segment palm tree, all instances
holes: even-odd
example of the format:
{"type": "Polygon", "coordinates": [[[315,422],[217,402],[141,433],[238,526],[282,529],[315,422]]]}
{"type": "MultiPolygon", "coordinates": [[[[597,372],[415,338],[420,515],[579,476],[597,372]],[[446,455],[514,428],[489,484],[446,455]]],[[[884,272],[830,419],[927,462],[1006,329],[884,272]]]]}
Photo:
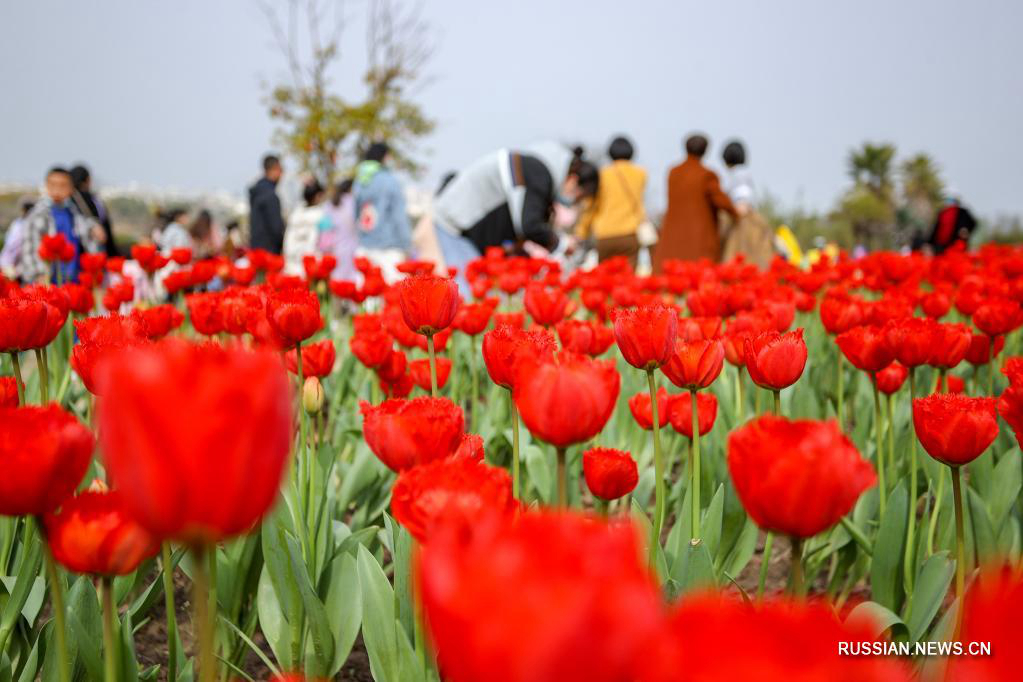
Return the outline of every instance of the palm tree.
{"type": "Polygon", "coordinates": [[[889,198],[893,184],[892,179],[892,163],[896,153],[894,145],[887,143],[876,144],[867,142],[859,148],[851,151],[848,158],[848,168],[850,175],[855,183],[864,185],[881,198],[889,198]]]}
{"type": "Polygon", "coordinates": [[[925,202],[935,207],[942,199],[944,186],[939,174],[939,170],[934,160],[927,153],[919,153],[902,162],[900,166],[900,173],[902,181],[902,192],[904,201],[908,204],[912,204],[916,202],[925,202]]]}

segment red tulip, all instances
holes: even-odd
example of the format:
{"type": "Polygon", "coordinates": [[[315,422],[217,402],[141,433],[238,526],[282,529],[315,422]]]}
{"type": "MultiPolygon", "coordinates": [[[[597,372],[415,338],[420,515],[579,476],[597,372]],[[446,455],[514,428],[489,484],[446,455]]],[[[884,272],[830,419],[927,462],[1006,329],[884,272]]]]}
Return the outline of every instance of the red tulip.
{"type": "MultiPolygon", "coordinates": [[[[653,426],[652,409],[651,401],[649,392],[641,392],[632,396],[628,402],[629,408],[637,424],[645,430],[652,430],[653,426]]],[[[664,428],[668,420],[668,408],[669,398],[664,387],[659,387],[657,394],[658,420],[660,428],[664,428]]]]}
{"type": "Polygon", "coordinates": [[[369,368],[377,368],[389,360],[393,350],[393,341],[390,335],[381,329],[360,332],[357,328],[355,333],[349,340],[349,347],[353,355],[365,366],[369,368]]]}
{"type": "Polygon", "coordinates": [[[684,317],[679,320],[679,324],[678,337],[685,341],[693,341],[705,339],[712,339],[719,338],[721,333],[722,319],[719,317],[684,317]]]}
{"type": "Polygon", "coordinates": [[[0,352],[18,352],[44,346],[48,331],[48,313],[50,306],[42,300],[21,297],[13,298],[0,298],[0,352]]]}
{"type": "Polygon", "coordinates": [[[482,514],[512,517],[519,506],[512,494],[512,480],[507,471],[470,458],[451,457],[400,471],[392,490],[391,505],[393,517],[421,543],[428,543],[433,529],[439,524],[458,525],[470,531],[482,514]]]}
{"type": "Polygon", "coordinates": [[[223,313],[220,303],[220,293],[202,293],[189,295],[185,299],[192,325],[197,332],[209,336],[213,336],[225,331],[223,313]]]}
{"type": "MultiPolygon", "coordinates": [[[[408,363],[408,370],[413,383],[425,391],[430,392],[432,389],[430,363],[428,359],[418,359],[408,363]]],[[[452,362],[449,358],[439,357],[436,360],[436,368],[438,389],[444,387],[451,373],[452,367],[452,362]]]]}
{"type": "Polygon", "coordinates": [[[795,315],[795,307],[794,303],[787,301],[774,301],[768,300],[763,303],[763,306],[769,314],[773,322],[775,331],[782,333],[789,329],[794,321],[795,315]]]}
{"type": "Polygon", "coordinates": [[[131,246],[130,251],[132,259],[136,261],[140,267],[148,273],[154,272],[162,267],[166,264],[154,244],[136,244],[131,246]]]}
{"type": "Polygon", "coordinates": [[[898,362],[909,368],[913,368],[928,364],[933,354],[933,338],[936,327],[934,320],[927,318],[905,317],[888,322],[884,329],[888,344],[898,362]]]}
{"type": "Polygon", "coordinates": [[[852,509],[860,495],[877,481],[871,464],[864,460],[850,439],[841,432],[836,421],[791,420],[766,414],[731,432],[728,441],[728,466],[738,497],[753,520],[763,529],[801,538],[811,537],[833,526],[852,509]]]}
{"type": "Polygon", "coordinates": [[[1004,299],[997,299],[988,301],[979,306],[973,314],[973,322],[981,332],[992,337],[1006,334],[1018,328],[1023,322],[1023,308],[1015,301],[1004,299]]]}
{"type": "Polygon", "coordinates": [[[81,284],[67,283],[61,287],[67,296],[69,301],[69,307],[70,311],[83,315],[89,314],[95,306],[95,302],[92,289],[81,284]]]}
{"type": "Polygon", "coordinates": [[[407,371],[403,371],[403,373],[391,380],[380,377],[380,386],[385,398],[404,398],[408,397],[415,385],[407,371]]]}
{"type": "Polygon", "coordinates": [[[662,306],[645,307],[615,310],[613,314],[615,338],[623,356],[629,364],[640,369],[653,370],[668,362],[674,350],[678,329],[678,318],[675,310],[662,306]]]}
{"type": "Polygon", "coordinates": [[[864,312],[861,302],[845,293],[836,291],[826,294],[820,306],[820,316],[824,327],[829,334],[836,335],[847,331],[862,324],[864,319],[864,312]]]}
{"type": "Polygon", "coordinates": [[[178,265],[187,265],[192,259],[192,249],[185,247],[173,248],[170,253],[170,259],[178,265]]]}
{"type": "Polygon", "coordinates": [[[79,264],[83,272],[90,273],[97,281],[100,280],[107,261],[105,253],[82,253],[79,257],[79,264]]]}
{"type": "Polygon", "coordinates": [[[457,283],[453,280],[430,275],[415,275],[406,278],[396,285],[402,316],[408,328],[417,333],[429,336],[449,327],[452,323],[460,305],[457,283]]]}
{"type": "Polygon", "coordinates": [[[307,290],[286,289],[275,291],[269,295],[266,302],[266,316],[271,328],[283,340],[285,347],[291,347],[309,338],[322,328],[323,324],[320,312],[320,305],[316,295],[307,290]]]}
{"type": "Polygon", "coordinates": [[[476,434],[463,434],[460,444],[452,457],[472,460],[478,462],[483,462],[485,456],[484,443],[482,437],[476,434]]]}
{"type": "Polygon", "coordinates": [[[724,334],[721,338],[724,347],[726,360],[733,366],[740,367],[745,366],[745,351],[744,346],[746,338],[751,338],[763,332],[770,331],[770,320],[760,313],[741,313],[730,321],[724,334]]]}
{"type": "Polygon", "coordinates": [[[946,369],[954,368],[964,359],[971,343],[972,333],[967,325],[960,323],[937,323],[932,334],[932,353],[929,364],[934,367],[946,369]]]}
{"type": "Polygon", "coordinates": [[[497,300],[493,299],[485,302],[465,304],[460,307],[453,321],[453,326],[461,332],[470,336],[475,336],[483,332],[487,327],[496,306],[497,300]]]}
{"type": "Polygon", "coordinates": [[[318,258],[312,254],[306,254],[302,260],[307,279],[314,282],[328,280],[331,274],[337,265],[337,260],[332,254],[324,254],[318,258]]]}
{"type": "Polygon", "coordinates": [[[963,393],[965,390],[965,381],[960,377],[948,374],[945,379],[946,387],[944,391],[939,391],[937,392],[954,393],[963,393]]]}
{"type": "Polygon", "coordinates": [[[46,407],[30,406],[0,409],[0,468],[5,472],[0,478],[0,516],[41,515],[52,511],[73,493],[88,469],[94,444],[92,434],[73,416],[52,403],[46,407]]]}
{"type": "Polygon", "coordinates": [[[569,299],[561,288],[545,287],[542,283],[534,282],[527,285],[524,300],[524,304],[527,311],[536,324],[547,327],[555,325],[565,317],[569,303],[569,299]]]}
{"type": "Polygon", "coordinates": [[[971,341],[966,353],[965,358],[969,363],[975,366],[981,366],[986,365],[1003,350],[1005,343],[1005,336],[994,336],[994,342],[992,347],[992,338],[984,334],[972,334],[971,341]]]}
{"type": "Polygon", "coordinates": [[[1023,449],[1023,386],[1015,382],[1002,392],[998,400],[998,410],[1000,415],[1013,430],[1019,444],[1023,449]]]}
{"type": "Polygon", "coordinates": [[[897,392],[905,382],[908,377],[909,370],[897,361],[875,374],[875,381],[880,392],[887,395],[891,395],[897,392]]]}
{"type": "Polygon", "coordinates": [[[913,422],[917,437],[930,456],[939,461],[954,467],[969,463],[981,455],[998,435],[996,400],[992,398],[974,398],[956,394],[936,394],[913,400],[913,422]]]}
{"type": "Polygon", "coordinates": [[[933,291],[921,297],[921,308],[927,317],[936,320],[938,320],[948,314],[951,309],[952,301],[950,297],[943,291],[933,291]]]}
{"type": "Polygon", "coordinates": [[[18,407],[19,403],[18,386],[15,377],[0,377],[0,408],[11,408],[18,407]]]}
{"type": "Polygon", "coordinates": [[[75,330],[81,344],[118,344],[135,343],[143,341],[147,338],[140,319],[136,316],[127,316],[114,313],[105,315],[86,318],[74,321],[75,330]]]}
{"type": "Polygon", "coordinates": [[[172,330],[180,326],[184,320],[184,315],[172,304],[162,304],[148,308],[135,309],[131,314],[139,320],[139,325],[145,336],[151,340],[157,340],[165,336],[172,330]]]}
{"type": "Polygon", "coordinates": [[[947,679],[992,682],[1015,679],[1023,665],[1023,654],[1017,644],[1023,637],[1023,623],[1018,616],[1023,605],[1023,582],[1018,571],[1007,566],[1000,569],[988,568],[971,585],[966,595],[960,642],[984,642],[991,646],[991,656],[956,656],[948,658],[947,679]]]}
{"type": "Polygon", "coordinates": [[[397,472],[450,456],[458,449],[464,430],[464,418],[461,408],[445,398],[420,397],[409,400],[389,399],[376,406],[363,402],[359,406],[363,417],[363,431],[366,442],[375,455],[389,468],[397,472]]]}
{"type": "Polygon", "coordinates": [[[620,378],[612,362],[594,360],[581,355],[563,351],[556,356],[524,359],[518,368],[513,387],[513,399],[524,424],[534,436],[558,448],[584,442],[596,436],[605,426],[613,411],[620,389],[620,378]]]}
{"type": "Polygon", "coordinates": [[[133,519],[126,510],[120,491],[104,492],[89,490],[65,501],[58,512],[45,516],[47,539],[54,558],[69,570],[78,573],[106,576],[125,575],[133,572],[142,561],[155,555],[159,550],[160,542],[133,519]]]}
{"type": "MultiPolygon", "coordinates": [[[[773,598],[748,605],[733,596],[709,593],[684,598],[675,608],[666,626],[661,628],[642,660],[641,672],[633,678],[645,682],[676,682],[681,679],[697,682],[783,682],[831,680],[835,682],[911,682],[914,678],[905,664],[895,658],[869,655],[842,655],[842,645],[852,645],[866,651],[888,642],[876,634],[882,629],[868,616],[840,619],[831,606],[823,602],[773,598]],[[741,643],[742,650],[737,652],[731,643],[741,643]]],[[[964,657],[955,660],[975,660],[964,657]]]]}
{"type": "MultiPolygon", "coordinates": [[[[693,435],[692,422],[692,411],[691,393],[676,394],[670,398],[668,406],[668,419],[675,431],[691,439],[693,435]]],[[[718,408],[718,402],[716,396],[709,392],[697,392],[697,419],[699,432],[702,437],[711,431],[715,422],[718,408]]]]}
{"type": "Polygon", "coordinates": [[[609,501],[617,499],[632,492],[638,483],[638,469],[636,463],[628,452],[611,448],[596,447],[583,452],[583,471],[587,486],[593,495],[602,500],[609,501]]]}
{"type": "Polygon", "coordinates": [[[516,312],[498,313],[494,313],[494,328],[506,325],[514,327],[519,329],[523,329],[525,325],[525,311],[514,311],[516,312]]]}
{"type": "Polygon", "coordinates": [[[408,362],[405,353],[400,350],[389,350],[387,358],[380,364],[375,369],[380,380],[386,382],[396,382],[401,376],[406,374],[408,362]]]}
{"type": "Polygon", "coordinates": [[[758,385],[771,390],[778,391],[795,383],[801,376],[807,360],[807,349],[803,336],[803,328],[783,334],[776,332],[767,332],[746,338],[744,344],[744,362],[751,379],[758,385]]]}
{"type": "Polygon", "coordinates": [[[63,233],[57,233],[52,235],[43,235],[41,238],[38,254],[42,260],[50,262],[54,261],[71,262],[75,256],[75,248],[63,233]]]}
{"type": "Polygon", "coordinates": [[[514,384],[517,366],[524,359],[550,357],[556,349],[556,344],[552,335],[544,330],[539,330],[527,332],[513,326],[500,324],[483,336],[482,353],[487,370],[493,382],[505,388],[511,389],[514,384]]]}
{"type": "Polygon", "coordinates": [[[291,446],[292,420],[289,383],[279,357],[273,353],[166,339],[157,344],[131,349],[113,362],[104,363],[100,384],[104,397],[99,403],[99,420],[104,460],[109,473],[124,497],[125,505],[138,522],[157,536],[190,544],[217,541],[247,531],[262,518],[276,498],[291,446]]]}
{"type": "MultiPolygon", "coordinates": [[[[301,349],[302,354],[303,374],[305,378],[312,377],[323,378],[329,375],[333,369],[336,357],[336,352],[333,341],[329,339],[325,339],[318,342],[304,345],[301,349]]],[[[288,372],[298,375],[297,356],[295,349],[290,349],[285,356],[285,362],[288,372]]]]}
{"type": "Polygon", "coordinates": [[[870,373],[878,372],[891,364],[895,357],[894,351],[890,345],[882,327],[872,326],[859,326],[836,336],[836,342],[845,356],[853,366],[863,371],[870,373]]]}
{"type": "Polygon", "coordinates": [[[724,348],[720,340],[705,340],[686,342],[679,340],[676,344],[674,353],[667,363],[662,366],[661,370],[674,385],[692,390],[707,387],[717,378],[723,368],[724,348]]]}
{"type": "Polygon", "coordinates": [[[527,513],[513,523],[478,522],[470,539],[454,530],[434,535],[420,553],[418,565],[425,620],[437,651],[438,665],[448,682],[618,682],[632,679],[638,662],[661,619],[660,595],[642,559],[636,531],[628,524],[612,525],[568,513],[527,513]]]}

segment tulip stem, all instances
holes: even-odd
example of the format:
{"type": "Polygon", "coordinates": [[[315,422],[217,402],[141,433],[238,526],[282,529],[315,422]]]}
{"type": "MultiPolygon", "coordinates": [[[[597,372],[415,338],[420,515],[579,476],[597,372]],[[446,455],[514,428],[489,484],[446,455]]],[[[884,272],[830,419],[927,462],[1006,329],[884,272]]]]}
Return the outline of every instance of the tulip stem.
{"type": "MultiPolygon", "coordinates": [[[[299,424],[300,428],[298,454],[296,458],[298,462],[298,479],[295,484],[300,493],[299,497],[301,501],[301,491],[308,491],[307,481],[309,477],[310,462],[306,452],[307,436],[307,417],[304,407],[304,369],[302,359],[301,341],[295,345],[298,385],[299,407],[299,424]]],[[[307,517],[311,515],[311,510],[314,502],[308,498],[308,493],[305,506],[307,517]]]]}
{"type": "Polygon", "coordinates": [[[739,365],[736,369],[735,381],[736,391],[736,405],[735,409],[737,417],[736,423],[739,424],[743,423],[744,412],[743,379],[743,367],[739,365]]]}
{"type": "Polygon", "coordinates": [[[928,555],[934,554],[934,538],[936,529],[937,521],[944,495],[945,481],[945,470],[942,466],[939,470],[939,475],[937,489],[935,495],[935,499],[931,514],[928,531],[927,548],[928,555]]]}
{"type": "Polygon", "coordinates": [[[609,502],[600,498],[595,498],[595,506],[598,512],[602,518],[607,518],[609,515],[609,502]]]}
{"type": "Polygon", "coordinates": [[[433,333],[427,335],[427,341],[429,356],[431,384],[431,397],[437,397],[438,391],[435,350],[433,333]]]}
{"type": "Polygon", "coordinates": [[[512,470],[513,492],[513,499],[520,500],[520,431],[518,411],[510,391],[508,392],[512,419],[513,449],[512,470]]]}
{"type": "Polygon", "coordinates": [[[115,619],[116,609],[114,604],[112,580],[108,577],[102,577],[100,587],[102,600],[103,620],[104,674],[105,682],[115,682],[117,678],[117,669],[115,651],[115,619]]]}
{"type": "Polygon", "coordinates": [[[657,379],[654,369],[647,369],[648,389],[650,393],[654,452],[655,478],[655,508],[649,554],[651,567],[655,566],[657,551],[660,542],[661,530],[663,525],[665,488],[664,481],[664,462],[660,439],[660,429],[657,399],[657,379]]]}
{"type": "Polygon", "coordinates": [[[19,406],[23,406],[26,402],[24,393],[25,389],[22,377],[19,355],[19,352],[14,351],[10,353],[12,361],[13,369],[16,381],[16,388],[19,402],[19,406]]]}
{"type": "MultiPolygon", "coordinates": [[[[910,448],[910,504],[905,555],[904,560],[904,572],[909,593],[912,594],[913,587],[915,580],[915,531],[917,511],[917,437],[912,433],[910,448]]],[[[915,398],[915,375],[916,367],[909,369],[910,397],[910,417],[912,420],[912,403],[915,398]]]]}
{"type": "Polygon", "coordinates": [[[198,633],[199,655],[199,682],[213,682],[215,678],[214,657],[214,636],[210,611],[210,591],[206,552],[206,547],[200,545],[194,550],[195,558],[193,569],[194,628],[198,633]]]}
{"type": "Polygon", "coordinates": [[[701,483],[700,462],[701,458],[700,445],[700,438],[698,422],[697,393],[696,389],[690,389],[691,405],[691,415],[693,436],[692,441],[693,448],[692,463],[692,475],[691,486],[693,539],[698,541],[701,537],[701,519],[700,515],[701,511],[700,495],[701,483]]]}
{"type": "MultiPolygon", "coordinates": [[[[59,678],[60,682],[71,682],[70,667],[67,645],[64,598],[64,587],[55,561],[47,544],[44,549],[46,571],[49,584],[56,640],[59,678]]],[[[37,522],[40,536],[45,538],[45,532],[43,528],[41,518],[37,517],[37,522]]]]}
{"type": "Polygon", "coordinates": [[[897,475],[897,467],[895,457],[894,432],[894,413],[892,396],[888,395],[886,399],[887,435],[888,445],[887,459],[891,480],[895,480],[897,475]]]}
{"type": "Polygon", "coordinates": [[[956,529],[956,594],[958,603],[955,629],[953,638],[958,639],[962,622],[963,600],[965,589],[965,564],[963,507],[960,474],[960,467],[954,466],[951,470],[956,529]]]}
{"type": "Polygon", "coordinates": [[[773,390],[773,409],[775,416],[781,416],[781,411],[780,390],[773,390]]]}
{"type": "Polygon", "coordinates": [[[837,410],[836,412],[839,423],[839,428],[844,431],[843,405],[844,399],[844,378],[843,355],[840,349],[836,347],[837,354],[836,363],[836,378],[837,410]]]}
{"type": "Polygon", "coordinates": [[[805,589],[802,559],[802,552],[803,546],[802,539],[796,536],[791,536],[791,583],[792,595],[798,598],[805,596],[805,589]]]}
{"type": "Polygon", "coordinates": [[[556,448],[557,460],[557,503],[560,508],[568,508],[567,490],[566,448],[556,448]]]}
{"type": "Polygon", "coordinates": [[[774,537],[772,531],[767,531],[761,560],[757,592],[757,597],[758,601],[763,599],[772,550],[774,537]]]}
{"type": "Polygon", "coordinates": [[[472,348],[470,354],[471,388],[471,397],[469,402],[470,408],[470,432],[476,434],[477,420],[479,409],[479,392],[478,361],[475,337],[470,337],[472,348]]]}
{"type": "Polygon", "coordinates": [[[170,543],[164,542],[161,548],[161,560],[163,571],[163,581],[166,622],[166,631],[168,647],[167,678],[168,682],[177,682],[177,648],[179,639],[176,617],[176,611],[173,576],[174,566],[172,559],[170,543]]]}
{"type": "Polygon", "coordinates": [[[49,401],[48,378],[49,380],[46,356],[46,348],[36,348],[35,353],[37,361],[40,386],[40,396],[42,405],[46,405],[49,401]]]}
{"type": "Polygon", "coordinates": [[[875,411],[875,458],[878,474],[880,509],[880,513],[883,519],[886,508],[886,482],[883,452],[883,438],[881,430],[882,420],[880,402],[880,394],[876,383],[876,371],[873,375],[873,388],[875,411]]]}
{"type": "Polygon", "coordinates": [[[988,377],[987,396],[994,396],[994,381],[995,377],[994,354],[995,341],[997,337],[989,337],[989,360],[987,364],[988,366],[988,377]]]}

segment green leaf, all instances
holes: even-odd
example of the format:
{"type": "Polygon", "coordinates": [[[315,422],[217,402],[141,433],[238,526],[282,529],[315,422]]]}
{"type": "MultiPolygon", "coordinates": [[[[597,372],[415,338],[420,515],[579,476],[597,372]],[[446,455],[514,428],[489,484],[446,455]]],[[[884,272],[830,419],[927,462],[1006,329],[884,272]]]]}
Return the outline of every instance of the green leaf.
{"type": "Polygon", "coordinates": [[[254,652],[259,659],[263,662],[274,676],[280,676],[281,672],[279,668],[269,659],[259,646],[252,641],[244,632],[228,619],[219,614],[219,620],[235,633],[250,650],[254,652]]]}
{"type": "Polygon", "coordinates": [[[292,663],[290,631],[279,601],[276,595],[268,569],[265,564],[259,580],[256,597],[256,604],[260,627],[276,659],[284,669],[292,669],[297,666],[292,663]]]}
{"type": "Polygon", "coordinates": [[[23,537],[27,550],[18,569],[17,577],[12,586],[9,578],[4,578],[4,585],[11,592],[0,616],[0,633],[9,636],[16,624],[19,615],[23,615],[31,626],[34,622],[40,609],[45,591],[45,584],[42,578],[38,577],[42,562],[41,543],[34,537],[34,533],[26,532],[23,537]],[[28,608],[31,603],[35,608],[28,608]]]}
{"type": "Polygon", "coordinates": [[[335,653],[329,676],[333,679],[348,658],[362,622],[362,596],[360,585],[358,565],[354,555],[350,553],[343,553],[333,562],[331,579],[325,601],[326,610],[335,641],[335,653]]]}
{"type": "Polygon", "coordinates": [[[738,577],[745,568],[755,553],[759,530],[752,518],[747,518],[746,523],[743,528],[731,551],[724,559],[721,565],[725,574],[738,577]]]}
{"type": "Polygon", "coordinates": [[[970,516],[970,520],[972,523],[973,535],[976,551],[982,564],[997,555],[997,547],[991,518],[982,498],[971,487],[966,486],[970,516]]]}
{"type": "Polygon", "coordinates": [[[97,681],[103,679],[104,667],[100,653],[102,649],[102,620],[98,596],[92,581],[84,577],[79,577],[73,585],[67,595],[67,624],[69,631],[68,636],[76,639],[81,660],[88,676],[97,681]]]}
{"type": "Polygon", "coordinates": [[[854,607],[845,620],[848,622],[862,619],[871,624],[873,630],[869,633],[875,637],[880,637],[886,630],[893,629],[893,635],[896,629],[905,628],[903,621],[893,612],[877,602],[871,601],[865,601],[854,607]]]}
{"type": "Polygon", "coordinates": [[[406,529],[385,514],[385,523],[388,527],[392,536],[393,558],[393,582],[396,600],[398,605],[399,621],[405,629],[406,635],[413,636],[413,607],[411,591],[411,560],[413,539],[406,529]]]}
{"type": "MultiPolygon", "coordinates": [[[[301,620],[302,596],[299,592],[293,572],[282,517],[287,513],[280,510],[281,505],[264,523],[262,529],[262,540],[265,571],[269,576],[273,591],[279,603],[279,608],[288,624],[292,624],[301,620]]],[[[300,661],[291,660],[294,656],[289,654],[286,668],[300,665],[300,661]]],[[[278,660],[282,660],[278,651],[278,660]]]]}
{"type": "Polygon", "coordinates": [[[680,593],[707,588],[712,588],[716,586],[716,579],[712,559],[706,546],[701,540],[692,540],[685,547],[682,554],[681,561],[676,561],[670,577],[678,584],[680,593]]]}
{"type": "Polygon", "coordinates": [[[522,449],[522,455],[531,482],[539,499],[546,504],[550,504],[554,497],[554,480],[551,472],[552,464],[550,460],[538,446],[530,444],[522,449]]]}
{"type": "Polygon", "coordinates": [[[1018,452],[1014,449],[1001,458],[995,467],[993,484],[988,492],[983,497],[987,500],[989,508],[991,521],[994,527],[1001,527],[1018,496],[1023,484],[1023,459],[1018,452]]]}
{"type": "Polygon", "coordinates": [[[359,580],[362,594],[363,616],[363,634],[373,678],[379,682],[400,682],[398,648],[393,590],[385,574],[371,554],[365,548],[360,546],[358,560],[359,580]]]}
{"type": "Polygon", "coordinates": [[[705,546],[711,557],[716,557],[720,542],[724,499],[724,489],[720,483],[708,507],[703,513],[701,523],[702,542],[705,546]]]}
{"type": "Polygon", "coordinates": [[[910,641],[920,641],[930,625],[944,600],[955,572],[955,563],[948,558],[946,553],[942,552],[930,556],[921,567],[914,592],[906,608],[905,619],[909,634],[910,641]]]}
{"type": "MultiPolygon", "coordinates": [[[[37,637],[24,663],[17,682],[34,682],[40,665],[40,645],[44,637],[37,637]]],[[[0,659],[4,655],[0,652],[0,659]]]]}
{"type": "Polygon", "coordinates": [[[134,645],[132,618],[130,612],[126,612],[121,622],[120,633],[120,678],[121,682],[138,682],[138,666],[136,653],[134,645]]]}
{"type": "Polygon", "coordinates": [[[315,592],[303,560],[301,550],[296,539],[287,534],[286,541],[291,563],[291,571],[296,585],[301,596],[316,663],[314,676],[318,677],[326,675],[334,659],[334,640],[324,606],[315,592]]]}
{"type": "Polygon", "coordinates": [[[908,522],[908,505],[905,485],[900,482],[887,501],[887,508],[877,535],[871,566],[871,584],[872,596],[877,603],[893,612],[897,612],[903,595],[901,574],[906,530],[908,522]]]}

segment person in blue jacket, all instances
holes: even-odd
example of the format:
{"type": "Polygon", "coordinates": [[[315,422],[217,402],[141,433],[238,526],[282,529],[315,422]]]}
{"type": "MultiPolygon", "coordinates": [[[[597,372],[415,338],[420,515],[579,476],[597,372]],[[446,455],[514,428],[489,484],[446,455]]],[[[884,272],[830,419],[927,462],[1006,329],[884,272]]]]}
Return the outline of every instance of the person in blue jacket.
{"type": "Polygon", "coordinates": [[[390,154],[389,146],[383,142],[376,142],[371,145],[356,168],[354,187],[356,224],[359,244],[355,255],[364,257],[380,268],[385,281],[392,284],[402,277],[396,266],[409,257],[412,246],[412,227],[407,212],[402,186],[387,164],[390,154]]]}

